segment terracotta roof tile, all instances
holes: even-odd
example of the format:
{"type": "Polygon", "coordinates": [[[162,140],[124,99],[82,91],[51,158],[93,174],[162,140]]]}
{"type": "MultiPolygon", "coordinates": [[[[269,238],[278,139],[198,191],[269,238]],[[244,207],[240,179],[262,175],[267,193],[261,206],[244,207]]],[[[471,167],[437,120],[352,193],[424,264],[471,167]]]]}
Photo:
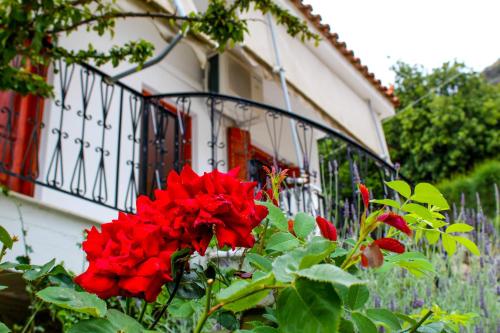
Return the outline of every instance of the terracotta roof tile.
{"type": "Polygon", "coordinates": [[[290,0],[301,12],[318,30],[326,40],[329,40],[332,45],[343,54],[350,63],[379,91],[396,107],[399,105],[399,99],[393,94],[393,89],[389,89],[383,85],[380,80],[376,79],[374,74],[370,72],[367,66],[362,64],[360,59],[354,55],[353,51],[348,49],[346,43],[338,40],[339,37],[337,33],[332,32],[329,25],[322,23],[320,15],[312,14],[313,9],[311,5],[303,3],[303,0],[290,0]]]}

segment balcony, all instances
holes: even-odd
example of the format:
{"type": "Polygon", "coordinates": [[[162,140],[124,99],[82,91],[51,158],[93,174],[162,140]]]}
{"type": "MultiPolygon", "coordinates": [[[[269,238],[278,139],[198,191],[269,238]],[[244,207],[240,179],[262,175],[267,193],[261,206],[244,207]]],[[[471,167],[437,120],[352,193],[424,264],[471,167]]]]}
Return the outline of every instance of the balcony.
{"type": "Polygon", "coordinates": [[[226,170],[239,166],[241,177],[264,184],[263,165],[290,169],[287,186],[283,192],[282,205],[291,213],[299,209],[326,216],[341,223],[348,214],[356,214],[355,204],[357,200],[356,183],[368,181],[379,197],[388,194],[384,181],[397,178],[397,169],[351,138],[332,128],[297,113],[291,113],[275,107],[231,96],[197,92],[156,94],[146,91],[137,91],[120,82],[110,83],[105,74],[90,66],[70,65],[58,62],[53,80],[56,91],[53,99],[42,100],[34,97],[22,97],[4,92],[0,101],[0,182],[12,190],[33,197],[37,200],[77,212],[94,218],[115,215],[117,210],[134,212],[136,197],[141,194],[152,195],[155,189],[164,188],[167,174],[170,170],[178,170],[187,162],[200,171],[216,168],[226,170]]]}

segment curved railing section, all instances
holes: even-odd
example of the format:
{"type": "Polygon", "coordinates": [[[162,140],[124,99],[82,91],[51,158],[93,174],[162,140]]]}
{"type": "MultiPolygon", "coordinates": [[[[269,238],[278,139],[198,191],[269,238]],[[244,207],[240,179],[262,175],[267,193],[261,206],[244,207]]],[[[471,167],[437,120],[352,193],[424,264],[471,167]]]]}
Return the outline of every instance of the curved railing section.
{"type": "Polygon", "coordinates": [[[120,82],[111,83],[104,73],[89,66],[69,65],[59,62],[56,66],[58,73],[54,81],[56,96],[48,102],[29,103],[29,111],[18,103],[20,97],[13,94],[6,105],[0,105],[0,182],[16,191],[49,199],[66,195],[108,208],[125,211],[135,211],[135,198],[141,194],[152,195],[155,189],[164,187],[167,173],[171,170],[180,170],[184,164],[189,163],[199,170],[240,168],[239,175],[265,186],[264,166],[290,170],[280,203],[291,214],[300,209],[323,215],[341,224],[359,215],[359,201],[356,183],[365,182],[377,197],[392,196],[384,182],[398,177],[398,169],[355,140],[339,131],[324,124],[321,119],[310,119],[302,109],[292,113],[273,106],[237,97],[211,93],[187,92],[152,95],[144,94],[120,82]]]}

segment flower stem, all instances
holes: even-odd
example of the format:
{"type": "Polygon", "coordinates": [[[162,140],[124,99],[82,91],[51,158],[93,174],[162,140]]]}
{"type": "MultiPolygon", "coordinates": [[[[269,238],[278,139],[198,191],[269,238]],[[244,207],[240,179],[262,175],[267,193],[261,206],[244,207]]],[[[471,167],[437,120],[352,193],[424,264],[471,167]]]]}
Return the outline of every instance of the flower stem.
{"type": "Polygon", "coordinates": [[[174,288],[170,294],[168,299],[167,301],[160,312],[156,317],[154,321],[150,327],[149,326],[149,330],[153,330],[165,313],[173,300],[177,292],[180,285],[181,280],[184,273],[184,267],[182,266],[176,277],[174,288]]]}
{"type": "Polygon", "coordinates": [[[139,317],[138,320],[139,323],[142,323],[144,317],[148,304],[148,302],[146,301],[144,301],[143,307],[142,309],[139,317]]]}
{"type": "Polygon", "coordinates": [[[360,236],[360,237],[353,248],[346,257],[346,258],[342,264],[340,268],[346,270],[351,266],[351,262],[352,258],[356,252],[359,247],[366,237],[363,233],[360,236]]]}
{"type": "Polygon", "coordinates": [[[429,310],[421,319],[409,332],[410,333],[415,333],[420,326],[432,315],[433,311],[431,310],[429,310]]]}
{"type": "Polygon", "coordinates": [[[194,331],[194,333],[200,333],[206,321],[211,313],[210,309],[211,305],[211,298],[212,288],[214,281],[213,279],[208,279],[207,283],[206,300],[206,305],[203,313],[201,318],[199,320],[194,331]]]}
{"type": "Polygon", "coordinates": [[[41,303],[39,303],[35,305],[32,315],[29,318],[25,324],[21,332],[22,333],[26,333],[28,329],[31,325],[36,316],[36,315],[41,307],[41,303]]]}

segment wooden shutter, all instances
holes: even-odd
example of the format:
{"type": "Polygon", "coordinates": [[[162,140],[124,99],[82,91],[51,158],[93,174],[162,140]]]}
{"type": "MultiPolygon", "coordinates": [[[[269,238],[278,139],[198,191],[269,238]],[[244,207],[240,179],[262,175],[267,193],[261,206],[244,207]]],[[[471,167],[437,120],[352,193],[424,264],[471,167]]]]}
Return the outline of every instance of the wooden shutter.
{"type": "Polygon", "coordinates": [[[227,140],[228,144],[228,166],[230,170],[236,167],[241,167],[237,176],[241,179],[246,179],[248,175],[248,163],[251,157],[251,144],[250,146],[251,139],[249,131],[234,127],[228,127],[228,136],[227,140]]]}
{"type": "MultiPolygon", "coordinates": [[[[11,173],[30,179],[35,179],[38,175],[38,152],[44,105],[44,99],[40,97],[32,95],[27,95],[23,96],[17,93],[10,91],[0,91],[0,164],[11,173]]],[[[4,173],[0,173],[0,183],[4,184],[11,190],[31,196],[33,196],[34,190],[34,183],[11,174],[4,173]]],[[[40,75],[46,78],[47,68],[27,65],[29,71],[40,75]]]]}

